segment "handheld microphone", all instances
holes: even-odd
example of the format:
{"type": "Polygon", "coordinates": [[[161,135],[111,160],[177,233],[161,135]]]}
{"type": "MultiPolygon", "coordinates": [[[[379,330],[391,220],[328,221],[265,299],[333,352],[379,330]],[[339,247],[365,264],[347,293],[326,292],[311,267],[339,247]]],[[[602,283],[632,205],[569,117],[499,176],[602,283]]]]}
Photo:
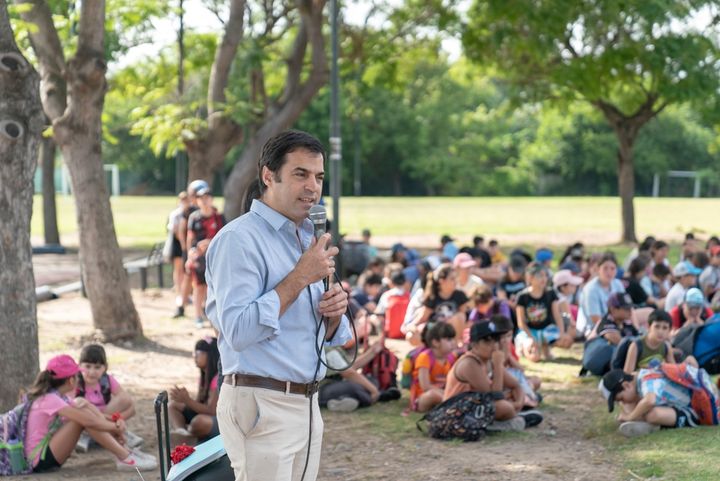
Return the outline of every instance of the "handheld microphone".
{"type": "MultiPolygon", "coordinates": [[[[327,215],[325,207],[321,205],[313,205],[309,210],[308,217],[313,224],[314,228],[314,235],[317,240],[326,233],[327,215]]],[[[325,291],[327,291],[329,287],[329,279],[325,278],[323,281],[325,291]]]]}

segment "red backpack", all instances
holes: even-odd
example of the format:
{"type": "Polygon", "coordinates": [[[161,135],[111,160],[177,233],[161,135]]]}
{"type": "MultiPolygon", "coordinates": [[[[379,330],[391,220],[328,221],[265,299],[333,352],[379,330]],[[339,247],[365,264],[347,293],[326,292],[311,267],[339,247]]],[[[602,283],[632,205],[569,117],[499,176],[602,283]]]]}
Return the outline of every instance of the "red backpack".
{"type": "Polygon", "coordinates": [[[691,390],[691,407],[697,414],[701,425],[717,425],[720,421],[720,400],[717,389],[714,386],[710,377],[704,369],[699,369],[686,364],[673,364],[663,363],[658,370],[642,378],[649,379],[664,377],[673,382],[681,385],[691,390]]]}
{"type": "Polygon", "coordinates": [[[405,335],[400,331],[403,324],[410,299],[409,292],[404,292],[406,293],[389,296],[384,316],[384,330],[386,337],[394,339],[404,339],[405,335]]]}
{"type": "Polygon", "coordinates": [[[363,369],[363,374],[374,377],[378,382],[380,391],[384,391],[391,387],[397,387],[396,374],[399,362],[398,358],[389,350],[385,346],[363,369]]]}

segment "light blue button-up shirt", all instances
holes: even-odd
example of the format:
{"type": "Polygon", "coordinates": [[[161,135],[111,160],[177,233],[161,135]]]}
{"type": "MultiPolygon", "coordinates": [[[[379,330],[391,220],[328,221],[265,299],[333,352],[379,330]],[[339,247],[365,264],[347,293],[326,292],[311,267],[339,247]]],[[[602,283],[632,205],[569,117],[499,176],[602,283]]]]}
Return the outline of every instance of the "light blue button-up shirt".
{"type": "MultiPolygon", "coordinates": [[[[280,298],[274,289],[295,267],[303,251],[308,248],[313,236],[313,225],[307,218],[299,228],[296,224],[259,200],[254,200],[249,212],[226,225],[213,239],[207,251],[206,279],[208,287],[206,312],[213,325],[219,332],[218,345],[221,357],[223,374],[236,373],[257,375],[284,381],[307,383],[312,381],[317,362],[316,341],[322,352],[325,329],[323,325],[317,342],[316,327],[321,318],[317,306],[324,292],[322,280],[310,286],[311,295],[304,289],[280,317],[280,298]]],[[[333,339],[323,345],[341,345],[351,338],[348,320],[344,316],[333,339]]],[[[317,379],[323,379],[326,367],[321,364],[317,379]]]]}

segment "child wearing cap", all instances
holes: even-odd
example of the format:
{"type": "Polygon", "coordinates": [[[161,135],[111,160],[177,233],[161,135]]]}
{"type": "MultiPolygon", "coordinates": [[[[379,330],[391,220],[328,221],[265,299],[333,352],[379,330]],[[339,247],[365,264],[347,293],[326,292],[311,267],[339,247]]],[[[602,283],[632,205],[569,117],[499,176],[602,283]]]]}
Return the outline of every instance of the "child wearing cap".
{"type": "Polygon", "coordinates": [[[701,325],[714,314],[709,307],[705,306],[705,299],[700,289],[693,287],[685,292],[684,300],[681,304],[676,306],[669,311],[670,316],[672,320],[672,328],[671,337],[675,336],[678,330],[687,325],[701,325]]]}
{"type": "Polygon", "coordinates": [[[483,284],[483,280],[479,276],[472,274],[471,269],[477,266],[477,263],[469,253],[463,252],[457,254],[453,261],[453,265],[457,274],[457,288],[461,290],[470,298],[477,288],[483,284]]]}
{"type": "Polygon", "coordinates": [[[632,312],[632,301],[629,295],[624,293],[616,293],[611,295],[608,301],[608,312],[589,334],[584,349],[582,363],[583,367],[582,374],[587,371],[595,375],[602,375],[610,369],[610,363],[614,353],[622,338],[630,336],[637,336],[639,332],[631,320],[632,312]]]}
{"type": "Polygon", "coordinates": [[[43,472],[60,468],[70,456],[82,432],[86,430],[97,443],[116,456],[116,466],[119,471],[152,470],[156,469],[157,463],[154,457],[136,450],[128,449],[124,444],[125,422],[121,419],[109,420],[93,405],[81,397],[71,401],[67,396],[75,391],[77,382],[76,377],[80,370],[73,358],[67,355],[58,355],[49,360],[45,370],[41,371],[27,393],[28,400],[32,402],[28,416],[24,442],[25,456],[33,468],[33,472],[43,472]]]}
{"type": "MultiPolygon", "coordinates": [[[[608,410],[613,413],[615,401],[621,402],[622,410],[617,419],[621,424],[619,429],[622,434],[629,437],[648,434],[661,428],[697,427],[700,423],[698,414],[691,405],[692,393],[691,389],[671,380],[663,369],[642,369],[635,375],[627,373],[620,369],[614,369],[605,374],[599,385],[599,389],[608,402],[608,410]]],[[[687,372],[690,377],[694,378],[706,376],[705,372],[687,364],[676,366],[677,372],[687,372]]],[[[717,400],[717,391],[714,385],[708,382],[704,388],[711,389],[717,400]]]]}
{"type": "Polygon", "coordinates": [[[528,266],[529,286],[518,297],[516,313],[519,332],[516,338],[516,346],[519,353],[533,362],[541,361],[541,356],[547,359],[551,359],[550,346],[555,344],[561,347],[569,347],[573,339],[565,334],[565,328],[560,314],[557,297],[554,291],[547,289],[548,277],[546,268],[542,264],[533,263],[528,266]]]}
{"type": "Polygon", "coordinates": [[[578,306],[576,301],[578,288],[582,285],[583,281],[582,277],[573,274],[572,270],[566,269],[561,269],[553,275],[553,289],[555,290],[558,300],[558,304],[561,316],[567,333],[570,338],[575,339],[577,334],[576,325],[578,306]]]}
{"type": "Polygon", "coordinates": [[[664,310],[656,309],[648,317],[649,328],[647,333],[634,342],[629,345],[623,370],[627,373],[634,373],[639,367],[640,369],[649,367],[651,363],[658,364],[665,362],[673,364],[675,363],[672,346],[669,341],[672,322],[670,315],[664,310]]]}
{"type": "Polygon", "coordinates": [[[542,420],[542,415],[536,411],[521,412],[525,397],[522,388],[516,379],[504,368],[506,357],[499,345],[501,336],[507,331],[507,326],[501,326],[490,320],[473,324],[470,333],[470,348],[455,364],[448,375],[443,399],[446,400],[461,393],[470,391],[491,393],[495,394],[495,422],[488,427],[488,431],[511,430],[518,431],[539,424],[542,420]]]}
{"type": "Polygon", "coordinates": [[[670,289],[665,300],[664,308],[668,311],[681,304],[688,289],[695,286],[697,282],[697,277],[702,271],[696,267],[689,261],[682,261],[674,267],[673,272],[676,282],[670,289]]]}

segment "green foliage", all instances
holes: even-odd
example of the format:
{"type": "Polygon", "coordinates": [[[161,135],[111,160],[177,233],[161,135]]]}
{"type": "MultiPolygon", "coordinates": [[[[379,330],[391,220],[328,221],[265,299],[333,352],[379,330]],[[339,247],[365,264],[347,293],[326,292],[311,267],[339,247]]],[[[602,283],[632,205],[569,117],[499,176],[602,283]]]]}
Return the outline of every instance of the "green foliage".
{"type": "Polygon", "coordinates": [[[600,100],[615,105],[628,116],[634,113],[649,98],[656,98],[663,104],[690,102],[703,103],[707,97],[717,94],[719,84],[717,63],[720,59],[713,27],[701,31],[690,26],[700,10],[716,3],[712,0],[687,0],[670,2],[662,0],[587,0],[580,2],[569,0],[520,0],[509,2],[502,0],[474,1],[468,15],[469,20],[463,33],[463,42],[468,56],[475,62],[495,64],[512,86],[514,97],[519,101],[552,99],[561,102],[583,99],[591,102],[600,100]]]}

